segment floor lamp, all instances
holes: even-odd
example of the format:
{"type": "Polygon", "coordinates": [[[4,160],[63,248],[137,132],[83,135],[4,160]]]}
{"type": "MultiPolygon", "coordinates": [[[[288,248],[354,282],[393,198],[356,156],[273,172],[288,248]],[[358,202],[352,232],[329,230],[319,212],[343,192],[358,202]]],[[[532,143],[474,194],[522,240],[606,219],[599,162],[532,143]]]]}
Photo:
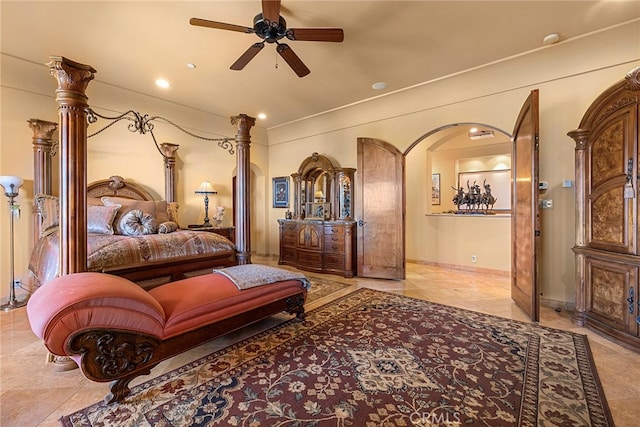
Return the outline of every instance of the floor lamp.
{"type": "Polygon", "coordinates": [[[205,212],[204,223],[199,227],[213,227],[208,216],[208,209],[209,201],[208,194],[218,194],[214,189],[209,181],[203,181],[200,186],[195,192],[197,194],[204,194],[205,196],[204,200],[205,212]]]}
{"type": "Polygon", "coordinates": [[[4,188],[5,194],[9,199],[10,227],[10,261],[11,267],[10,274],[11,278],[9,298],[7,303],[1,305],[2,311],[8,311],[26,305],[27,301],[26,298],[21,301],[16,298],[15,291],[14,251],[14,200],[18,195],[18,191],[24,182],[20,177],[14,176],[0,176],[0,185],[4,188]]]}

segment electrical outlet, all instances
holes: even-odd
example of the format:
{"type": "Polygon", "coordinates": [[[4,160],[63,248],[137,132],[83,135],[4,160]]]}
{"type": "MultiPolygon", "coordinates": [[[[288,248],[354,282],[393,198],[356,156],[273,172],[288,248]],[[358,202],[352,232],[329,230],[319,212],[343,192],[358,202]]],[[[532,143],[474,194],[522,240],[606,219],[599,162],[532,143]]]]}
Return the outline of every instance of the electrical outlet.
{"type": "Polygon", "coordinates": [[[543,209],[551,209],[553,206],[553,200],[549,199],[540,199],[539,204],[540,202],[540,207],[543,209]]]}
{"type": "Polygon", "coordinates": [[[472,263],[476,263],[477,261],[477,257],[476,255],[472,255],[471,257],[471,261],[472,263]]]}

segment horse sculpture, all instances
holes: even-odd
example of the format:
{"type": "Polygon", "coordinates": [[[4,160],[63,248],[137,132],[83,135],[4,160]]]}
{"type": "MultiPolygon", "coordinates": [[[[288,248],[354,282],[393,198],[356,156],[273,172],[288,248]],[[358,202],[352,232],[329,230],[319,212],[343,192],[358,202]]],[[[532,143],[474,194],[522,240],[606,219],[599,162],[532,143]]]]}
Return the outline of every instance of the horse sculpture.
{"type": "Polygon", "coordinates": [[[484,179],[483,184],[484,192],[482,191],[480,186],[474,181],[472,186],[468,180],[467,182],[467,192],[465,192],[463,187],[456,188],[452,186],[451,188],[456,192],[452,200],[457,209],[457,213],[477,213],[482,212],[486,214],[490,213],[497,199],[491,194],[491,187],[484,179]],[[465,206],[465,210],[461,210],[461,206],[465,206]]]}
{"type": "Polygon", "coordinates": [[[497,200],[491,193],[491,188],[490,184],[487,184],[485,179],[483,182],[484,192],[481,199],[481,205],[483,206],[483,210],[487,213],[492,209],[497,200]]]}

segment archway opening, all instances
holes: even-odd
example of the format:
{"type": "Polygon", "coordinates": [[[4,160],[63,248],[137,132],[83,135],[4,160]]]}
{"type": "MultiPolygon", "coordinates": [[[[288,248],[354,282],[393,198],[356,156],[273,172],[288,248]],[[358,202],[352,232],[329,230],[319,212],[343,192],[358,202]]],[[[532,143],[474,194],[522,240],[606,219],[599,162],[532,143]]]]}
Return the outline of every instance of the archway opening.
{"type": "Polygon", "coordinates": [[[495,126],[470,122],[449,124],[429,131],[416,140],[404,153],[406,161],[406,230],[411,230],[406,237],[406,260],[445,267],[509,275],[511,267],[510,258],[511,247],[510,238],[511,232],[510,203],[511,135],[495,126]],[[474,183],[481,188],[487,184],[492,188],[491,192],[498,195],[499,201],[490,212],[479,210],[462,214],[453,199],[461,185],[466,192],[474,183]]]}

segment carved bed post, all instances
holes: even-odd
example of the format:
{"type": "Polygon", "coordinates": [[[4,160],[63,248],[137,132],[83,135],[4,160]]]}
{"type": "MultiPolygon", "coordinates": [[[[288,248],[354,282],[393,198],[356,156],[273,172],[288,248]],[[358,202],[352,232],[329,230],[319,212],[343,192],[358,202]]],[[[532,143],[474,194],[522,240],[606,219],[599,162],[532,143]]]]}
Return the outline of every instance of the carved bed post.
{"type": "Polygon", "coordinates": [[[255,118],[249,116],[245,114],[231,117],[231,123],[238,129],[235,138],[237,146],[237,175],[236,180],[237,204],[234,208],[234,213],[236,220],[236,243],[238,264],[242,265],[251,263],[250,220],[250,145],[251,141],[250,136],[250,130],[255,124],[255,118]]]}
{"type": "Polygon", "coordinates": [[[57,129],[57,123],[32,118],[27,121],[33,132],[32,140],[34,155],[34,195],[43,194],[52,194],[51,184],[52,180],[52,155],[54,144],[52,136],[57,129]]]}
{"type": "MultiPolygon", "coordinates": [[[[34,169],[34,195],[46,194],[48,195],[52,194],[52,190],[51,186],[52,180],[52,161],[54,142],[51,135],[57,130],[57,123],[32,118],[27,121],[33,132],[32,140],[34,156],[33,155],[34,169]]],[[[33,243],[37,241],[41,232],[41,222],[37,210],[38,208],[34,205],[34,228],[34,234],[33,243]]]]}
{"type": "Polygon", "coordinates": [[[176,153],[179,148],[179,144],[165,143],[160,144],[160,149],[164,157],[165,175],[165,199],[168,203],[176,201],[175,187],[175,175],[176,153]]]}
{"type": "Polygon", "coordinates": [[[60,131],[59,145],[60,155],[60,223],[59,231],[60,251],[60,275],[85,271],[87,267],[87,197],[86,193],[87,181],[87,116],[88,98],[85,93],[87,85],[94,77],[95,70],[90,66],[81,64],[60,56],[52,56],[48,65],[51,73],[57,80],[56,100],[58,104],[60,131]]]}

